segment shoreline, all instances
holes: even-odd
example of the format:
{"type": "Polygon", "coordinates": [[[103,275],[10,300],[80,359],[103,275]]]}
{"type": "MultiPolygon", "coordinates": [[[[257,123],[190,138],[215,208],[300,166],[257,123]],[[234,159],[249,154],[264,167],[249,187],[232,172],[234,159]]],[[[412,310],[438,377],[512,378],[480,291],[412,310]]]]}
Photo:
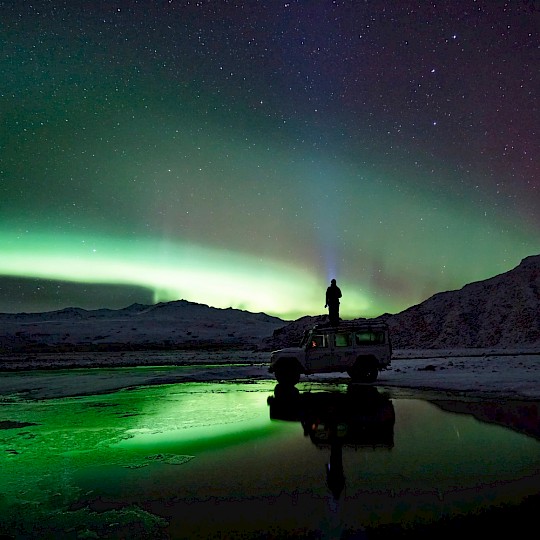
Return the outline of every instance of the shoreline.
{"type": "MultiPolygon", "coordinates": [[[[129,386],[140,385],[243,380],[276,380],[268,373],[269,353],[249,350],[220,350],[222,351],[144,352],[55,354],[0,356],[0,396],[21,392],[40,399],[115,391],[129,386]]],[[[491,348],[483,351],[455,350],[444,356],[440,351],[413,351],[409,350],[395,351],[390,368],[380,372],[375,385],[383,387],[400,388],[404,391],[439,392],[451,393],[454,399],[487,399],[540,401],[540,354],[522,354],[518,350],[501,355],[491,348]]],[[[301,382],[348,384],[351,379],[344,373],[334,372],[301,376],[301,382]]]]}
{"type": "MultiPolygon", "coordinates": [[[[0,352],[0,372],[65,369],[85,367],[124,367],[177,365],[182,366],[218,363],[218,364],[239,363],[267,363],[271,352],[248,348],[238,348],[217,347],[208,349],[147,349],[135,350],[127,349],[106,351],[18,352],[0,352]]],[[[391,361],[414,360],[527,356],[540,356],[540,350],[530,349],[466,348],[462,349],[395,349],[391,361]]]]}

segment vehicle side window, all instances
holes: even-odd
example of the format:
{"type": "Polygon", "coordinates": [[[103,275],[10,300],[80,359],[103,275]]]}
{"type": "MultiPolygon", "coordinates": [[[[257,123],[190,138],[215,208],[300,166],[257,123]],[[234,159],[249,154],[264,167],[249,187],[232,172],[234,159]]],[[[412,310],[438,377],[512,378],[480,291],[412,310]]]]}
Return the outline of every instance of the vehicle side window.
{"type": "Polygon", "coordinates": [[[311,338],[311,347],[314,348],[323,348],[327,347],[327,343],[326,336],[324,335],[312,335],[311,338]]]}
{"type": "Polygon", "coordinates": [[[372,331],[363,331],[359,332],[356,332],[355,336],[355,340],[356,344],[360,345],[377,344],[381,344],[385,343],[385,339],[384,332],[372,331]]]}
{"type": "Polygon", "coordinates": [[[351,344],[351,337],[350,333],[336,333],[335,336],[335,346],[338,347],[343,347],[350,346],[351,344]]]}

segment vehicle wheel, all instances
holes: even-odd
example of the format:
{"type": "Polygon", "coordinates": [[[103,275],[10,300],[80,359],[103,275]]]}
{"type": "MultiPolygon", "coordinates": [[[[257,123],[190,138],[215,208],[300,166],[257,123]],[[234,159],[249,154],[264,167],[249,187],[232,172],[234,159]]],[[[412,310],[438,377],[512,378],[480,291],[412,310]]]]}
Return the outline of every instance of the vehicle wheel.
{"type": "Polygon", "coordinates": [[[352,378],[353,382],[373,382],[377,379],[378,375],[378,366],[376,360],[373,358],[361,358],[363,357],[357,359],[357,360],[353,367],[348,370],[348,375],[352,378]]]}
{"type": "Polygon", "coordinates": [[[290,385],[294,386],[299,382],[300,378],[300,371],[296,365],[280,365],[276,366],[275,371],[275,375],[278,383],[285,385],[290,385]]]}

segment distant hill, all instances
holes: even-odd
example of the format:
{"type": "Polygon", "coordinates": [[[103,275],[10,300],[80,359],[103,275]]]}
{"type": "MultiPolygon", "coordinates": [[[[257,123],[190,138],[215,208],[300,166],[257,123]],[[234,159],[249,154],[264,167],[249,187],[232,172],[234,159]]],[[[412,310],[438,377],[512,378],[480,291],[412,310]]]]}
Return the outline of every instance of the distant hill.
{"type": "MultiPolygon", "coordinates": [[[[458,290],[439,293],[421,303],[394,315],[387,314],[373,320],[385,320],[391,329],[394,348],[430,349],[499,347],[497,348],[540,347],[540,255],[525,258],[515,269],[486,280],[469,284],[458,290]]],[[[324,317],[305,317],[275,331],[272,336],[263,340],[263,348],[276,349],[298,343],[305,329],[324,321],[324,317]]]]}
{"type": "Polygon", "coordinates": [[[107,309],[91,310],[73,308],[41,313],[0,314],[0,352],[39,351],[123,350],[189,348],[257,348],[262,339],[272,334],[274,330],[284,326],[287,321],[261,313],[255,313],[234,309],[220,309],[181,300],[148,306],[137,304],[118,310],[107,309]]]}

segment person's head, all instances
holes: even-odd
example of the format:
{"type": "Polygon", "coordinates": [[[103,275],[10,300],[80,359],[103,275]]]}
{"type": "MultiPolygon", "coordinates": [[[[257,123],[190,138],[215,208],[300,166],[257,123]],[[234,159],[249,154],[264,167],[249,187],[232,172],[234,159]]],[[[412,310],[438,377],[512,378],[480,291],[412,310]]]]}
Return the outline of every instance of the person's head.
{"type": "Polygon", "coordinates": [[[334,279],[331,280],[331,285],[336,285],[336,280],[334,279]]]}

